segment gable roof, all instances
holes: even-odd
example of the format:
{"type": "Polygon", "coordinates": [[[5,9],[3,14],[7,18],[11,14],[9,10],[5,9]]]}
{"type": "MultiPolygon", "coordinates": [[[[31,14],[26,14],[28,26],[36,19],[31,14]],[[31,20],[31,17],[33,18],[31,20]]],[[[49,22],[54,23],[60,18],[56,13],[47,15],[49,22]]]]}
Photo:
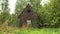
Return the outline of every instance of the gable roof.
{"type": "Polygon", "coordinates": [[[19,14],[18,19],[24,11],[26,9],[31,7],[32,9],[32,6],[28,4],[26,7],[27,8],[23,8],[25,9],[19,14]]]}

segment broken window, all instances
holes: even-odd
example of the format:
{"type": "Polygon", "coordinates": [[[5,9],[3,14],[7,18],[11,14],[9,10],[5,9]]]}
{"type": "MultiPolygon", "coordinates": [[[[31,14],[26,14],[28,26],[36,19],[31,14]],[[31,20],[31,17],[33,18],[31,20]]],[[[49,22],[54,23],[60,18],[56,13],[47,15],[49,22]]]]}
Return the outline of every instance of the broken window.
{"type": "Polygon", "coordinates": [[[28,13],[30,13],[30,10],[27,10],[28,13]]]}

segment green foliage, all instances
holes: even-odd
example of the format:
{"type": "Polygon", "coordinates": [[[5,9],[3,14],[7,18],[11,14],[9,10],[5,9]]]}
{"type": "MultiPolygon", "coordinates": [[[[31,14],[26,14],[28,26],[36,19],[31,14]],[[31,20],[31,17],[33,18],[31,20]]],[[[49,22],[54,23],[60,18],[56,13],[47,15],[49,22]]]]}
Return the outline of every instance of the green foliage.
{"type": "Polygon", "coordinates": [[[59,22],[60,18],[60,9],[59,11],[60,7],[60,3],[59,5],[60,1],[59,3],[60,0],[56,0],[56,1],[54,0],[50,0],[50,3],[44,5],[46,6],[42,7],[40,4],[40,1],[42,0],[29,0],[25,1],[21,0],[18,0],[16,4],[16,8],[15,11],[18,16],[24,8],[23,7],[27,5],[28,1],[34,10],[35,11],[37,12],[39,19],[40,22],[38,23],[42,23],[44,25],[51,26],[49,25],[55,26],[53,25],[58,25],[60,21],[59,22]]]}
{"type": "Polygon", "coordinates": [[[54,27],[53,25],[55,25],[55,27],[56,27],[60,26],[58,24],[60,23],[59,19],[60,21],[60,9],[59,11],[60,7],[60,3],[59,5],[60,1],[59,3],[60,0],[55,0],[57,1],[53,0],[50,0],[50,3],[49,4],[45,4],[45,6],[41,8],[40,8],[39,12],[40,10],[39,14],[40,18],[40,22],[44,24],[48,25],[52,25],[54,27]],[[48,24],[46,24],[46,23],[47,23],[48,24]]]}
{"type": "Polygon", "coordinates": [[[2,9],[1,12],[2,10],[0,17],[0,25],[1,25],[6,22],[9,18],[9,12],[8,8],[9,10],[8,5],[8,0],[0,0],[2,1],[1,5],[2,9]]]}
{"type": "Polygon", "coordinates": [[[9,13],[7,12],[2,12],[0,16],[0,24],[3,24],[5,21],[9,19],[9,13]]]}
{"type": "Polygon", "coordinates": [[[8,11],[9,7],[8,9],[8,0],[2,0],[1,7],[2,5],[2,10],[4,11],[8,11]]]}
{"type": "Polygon", "coordinates": [[[18,16],[14,14],[12,14],[11,16],[10,14],[9,23],[10,27],[11,25],[14,26],[18,26],[19,24],[18,20],[18,16]]]}
{"type": "MultiPolygon", "coordinates": [[[[8,21],[8,23],[14,26],[18,26],[19,22],[18,21],[18,16],[23,10],[27,5],[29,3],[32,7],[34,11],[36,11],[37,14],[39,18],[38,17],[40,26],[42,23],[42,26],[45,25],[51,26],[50,25],[58,27],[59,25],[60,27],[59,23],[60,25],[60,0],[50,0],[50,3],[44,5],[46,6],[42,7],[41,4],[40,6],[41,0],[17,0],[15,8],[15,14],[10,15],[9,13],[8,0],[2,0],[1,7],[2,5],[2,12],[0,12],[0,24],[3,24],[7,19],[8,21]],[[41,23],[41,24],[40,25],[40,23],[41,23]]],[[[34,20],[34,22],[35,22],[35,21],[34,20]]]]}
{"type": "Polygon", "coordinates": [[[22,12],[27,3],[27,1],[23,0],[17,0],[15,9],[15,13],[18,15],[22,12]]]}
{"type": "MultiPolygon", "coordinates": [[[[5,34],[9,34],[7,33],[14,34],[60,34],[60,28],[55,28],[57,29],[52,28],[48,28],[36,29],[31,29],[29,30],[25,29],[27,30],[23,30],[12,28],[14,29],[12,29],[5,31],[5,34]]],[[[4,34],[4,31],[0,31],[0,34],[4,34]]]]}

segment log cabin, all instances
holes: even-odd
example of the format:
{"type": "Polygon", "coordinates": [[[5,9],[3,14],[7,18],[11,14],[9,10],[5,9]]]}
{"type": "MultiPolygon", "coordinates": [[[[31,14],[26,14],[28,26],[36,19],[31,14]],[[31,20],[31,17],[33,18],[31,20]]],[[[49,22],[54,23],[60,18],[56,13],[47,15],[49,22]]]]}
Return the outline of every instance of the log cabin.
{"type": "Polygon", "coordinates": [[[18,17],[19,21],[19,27],[28,28],[37,27],[38,20],[38,16],[36,10],[35,12],[31,5],[28,4],[24,10],[20,13],[18,17]]]}

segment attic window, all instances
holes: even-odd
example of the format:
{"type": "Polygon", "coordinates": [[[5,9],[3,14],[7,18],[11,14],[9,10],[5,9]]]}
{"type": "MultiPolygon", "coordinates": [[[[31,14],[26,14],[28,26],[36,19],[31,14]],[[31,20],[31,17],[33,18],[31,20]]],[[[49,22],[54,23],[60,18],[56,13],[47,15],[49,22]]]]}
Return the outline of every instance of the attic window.
{"type": "Polygon", "coordinates": [[[30,13],[30,10],[27,10],[28,13],[30,13]]]}

